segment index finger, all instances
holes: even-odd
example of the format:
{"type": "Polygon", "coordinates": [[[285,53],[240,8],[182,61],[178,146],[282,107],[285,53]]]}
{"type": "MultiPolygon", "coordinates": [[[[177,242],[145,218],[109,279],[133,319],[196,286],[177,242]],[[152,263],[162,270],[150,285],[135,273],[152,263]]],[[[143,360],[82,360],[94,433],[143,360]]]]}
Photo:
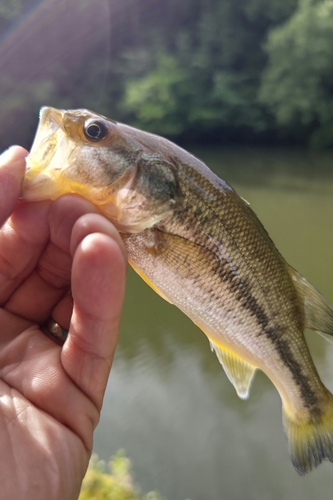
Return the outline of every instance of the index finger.
{"type": "Polygon", "coordinates": [[[0,155],[0,225],[1,227],[13,211],[18,200],[25,171],[25,158],[28,153],[25,149],[19,146],[13,146],[0,155]]]}
{"type": "Polygon", "coordinates": [[[49,234],[48,214],[50,202],[27,203],[18,200],[25,171],[25,158],[28,153],[25,149],[18,146],[14,146],[0,156],[0,226],[7,220],[0,232],[0,304],[5,303],[12,292],[31,272],[48,240],[49,234]]]}

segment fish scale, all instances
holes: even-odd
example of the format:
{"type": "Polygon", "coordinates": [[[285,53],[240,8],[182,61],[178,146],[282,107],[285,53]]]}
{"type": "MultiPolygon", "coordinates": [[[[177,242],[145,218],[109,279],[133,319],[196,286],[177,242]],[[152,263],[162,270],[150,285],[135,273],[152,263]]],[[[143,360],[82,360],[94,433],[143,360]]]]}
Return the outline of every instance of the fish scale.
{"type": "MultiPolygon", "coordinates": [[[[235,261],[227,263],[229,272],[225,272],[225,267],[217,261],[213,252],[209,267],[205,265],[206,273],[192,274],[192,279],[186,277],[188,284],[184,283],[179,275],[179,255],[175,255],[171,244],[169,251],[171,255],[169,264],[173,266],[177,273],[177,282],[182,281],[182,291],[193,288],[193,284],[200,279],[199,286],[200,293],[198,298],[199,304],[189,304],[184,295],[173,302],[179,307],[197,323],[206,325],[203,328],[212,342],[216,341],[222,343],[232,344],[236,340],[233,331],[229,336],[227,327],[231,315],[232,330],[238,329],[236,334],[238,337],[237,342],[246,347],[246,343],[252,343],[251,335],[240,334],[241,330],[235,319],[235,310],[238,317],[243,317],[238,313],[239,306],[249,311],[252,318],[252,336],[258,336],[263,334],[263,328],[268,326],[269,320],[259,303],[264,301],[261,293],[257,291],[251,292],[251,286],[244,287],[247,282],[229,269],[235,265],[235,261]],[[203,314],[198,316],[198,310],[204,310],[203,314]],[[242,288],[238,285],[241,278],[243,282],[242,288]],[[217,332],[221,335],[217,338],[213,336],[217,332]],[[220,330],[220,325],[223,325],[223,331],[220,330]],[[220,302],[225,301],[222,308],[220,302]],[[229,310],[229,315],[224,312],[229,310]],[[245,288],[249,288],[246,294],[245,288]]],[[[124,237],[131,257],[145,274],[166,296],[170,297],[174,286],[173,279],[170,285],[167,276],[167,267],[160,278],[156,272],[157,266],[155,262],[151,268],[151,261],[145,262],[145,243],[140,244],[141,235],[132,235],[130,245],[128,237],[124,237]],[[143,255],[139,255],[138,248],[142,249],[143,255]]],[[[185,217],[188,207],[186,205],[186,211],[177,213],[176,220],[170,222],[170,228],[165,223],[161,231],[177,237],[187,237],[188,228],[194,225],[188,224],[185,217]],[[182,232],[180,221],[186,229],[182,232]],[[173,233],[178,227],[178,235],[173,233]]],[[[206,248],[212,251],[212,245],[206,234],[207,229],[199,235],[200,222],[196,223],[191,240],[200,244],[200,248],[206,248]]],[[[279,319],[281,324],[285,323],[286,315],[291,312],[287,310],[279,319]]],[[[250,352],[246,360],[254,362],[250,352]]],[[[165,257],[166,248],[161,251],[161,258],[165,257]]],[[[248,272],[245,280],[249,281],[251,277],[248,272]]],[[[159,256],[158,252],[153,256],[157,260],[159,256]]],[[[250,318],[246,323],[246,327],[249,327],[250,318]]],[[[214,234],[214,238],[219,237],[218,233],[214,234]]],[[[191,271],[194,267],[194,262],[192,261],[191,271]]],[[[190,214],[189,219],[193,224],[192,218],[190,214]]],[[[289,305],[291,300],[285,302],[289,305]]],[[[225,234],[224,240],[228,239],[225,234]]],[[[261,354],[257,351],[256,356],[261,354]]]]}
{"type": "Polygon", "coordinates": [[[27,170],[22,191],[23,198],[29,201],[56,199],[65,193],[76,193],[90,200],[119,230],[127,248],[130,263],[142,278],[162,297],[179,308],[203,330],[239,397],[247,399],[255,370],[260,368],[275,385],[281,396],[283,411],[283,421],[292,463],[299,474],[305,474],[324,460],[333,461],[333,397],[323,385],[316,370],[303,335],[305,327],[333,335],[333,312],[322,296],[308,282],[286,263],[251,208],[226,182],[215,175],[197,158],[165,139],[136,129],[86,110],[67,111],[43,108],[40,114],[40,122],[27,164],[27,170]]]}

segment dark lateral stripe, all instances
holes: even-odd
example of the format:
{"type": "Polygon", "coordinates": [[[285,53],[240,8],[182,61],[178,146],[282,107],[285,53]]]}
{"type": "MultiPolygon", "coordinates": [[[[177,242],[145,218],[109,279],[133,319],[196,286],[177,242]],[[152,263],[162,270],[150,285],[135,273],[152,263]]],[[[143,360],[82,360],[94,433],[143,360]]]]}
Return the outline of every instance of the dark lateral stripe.
{"type": "Polygon", "coordinates": [[[302,371],[302,367],[298,361],[294,357],[287,340],[281,338],[285,333],[287,329],[286,327],[267,327],[263,330],[262,334],[266,335],[270,339],[277,350],[283,362],[289,369],[295,382],[299,387],[304,405],[309,409],[318,403],[318,398],[315,392],[312,390],[309,379],[302,371]]]}
{"type": "Polygon", "coordinates": [[[280,356],[281,360],[291,373],[293,378],[299,389],[304,405],[309,409],[315,405],[318,401],[316,393],[312,390],[309,379],[303,372],[300,364],[295,358],[292,351],[289,346],[288,341],[284,337],[288,327],[276,325],[275,327],[269,326],[269,320],[263,309],[252,294],[251,289],[246,280],[241,280],[235,276],[231,270],[227,271],[224,265],[219,269],[219,273],[222,280],[227,283],[230,291],[239,302],[241,307],[245,309],[255,316],[258,324],[261,327],[260,336],[265,336],[270,340],[280,356]]]}
{"type": "MultiPolygon", "coordinates": [[[[218,274],[220,279],[227,287],[229,291],[239,303],[240,307],[248,311],[251,315],[255,317],[260,329],[259,335],[268,338],[278,353],[283,364],[287,367],[299,389],[303,403],[306,408],[313,409],[318,401],[317,395],[311,387],[309,378],[303,374],[302,367],[295,358],[293,353],[289,346],[288,340],[285,338],[287,327],[280,325],[270,326],[268,316],[252,294],[251,286],[246,279],[242,279],[237,273],[237,269],[234,264],[221,259],[221,257],[206,239],[199,228],[202,224],[202,220],[205,214],[201,213],[199,217],[192,206],[188,206],[186,211],[178,214],[181,221],[186,220],[187,224],[193,228],[193,232],[197,243],[210,250],[214,254],[216,259],[215,263],[212,267],[212,272],[218,274]]],[[[204,212],[204,208],[196,206],[196,210],[204,212]]]]}

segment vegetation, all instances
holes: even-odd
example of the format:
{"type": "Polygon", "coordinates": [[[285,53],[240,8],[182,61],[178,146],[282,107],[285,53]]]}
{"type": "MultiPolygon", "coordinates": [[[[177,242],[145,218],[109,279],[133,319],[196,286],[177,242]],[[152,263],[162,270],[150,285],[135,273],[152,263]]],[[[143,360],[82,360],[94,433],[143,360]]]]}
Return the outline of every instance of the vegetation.
{"type": "MultiPolygon", "coordinates": [[[[21,43],[7,42],[13,58],[3,57],[0,43],[0,110],[2,118],[0,146],[12,142],[13,135],[21,144],[31,140],[36,108],[43,104],[65,107],[88,107],[121,121],[174,138],[191,142],[296,141],[318,147],[333,146],[333,60],[331,56],[333,45],[333,0],[181,0],[104,0],[100,24],[103,29],[96,29],[88,15],[85,25],[83,14],[97,8],[94,0],[76,1],[77,8],[61,13],[60,2],[48,2],[51,14],[38,18],[38,24],[28,23],[21,43]],[[76,39],[71,24],[56,41],[46,38],[53,28],[70,22],[71,16],[85,35],[76,39]],[[39,43],[39,57],[29,57],[39,43]],[[27,61],[22,69],[11,61],[27,61]],[[41,37],[45,46],[44,53],[40,52],[41,37]],[[18,119],[21,123],[23,117],[25,128],[17,127],[18,119]],[[52,14],[52,3],[57,6],[52,14]]],[[[35,0],[10,0],[0,10],[0,27],[3,33],[11,33],[23,24],[28,11],[39,11],[43,2],[35,0]]]]}
{"type": "Polygon", "coordinates": [[[134,487],[130,469],[131,465],[129,459],[125,457],[124,453],[120,450],[112,459],[108,465],[109,471],[105,471],[105,462],[99,461],[97,456],[93,455],[90,461],[89,467],[83,482],[80,495],[78,500],[162,500],[160,496],[157,492],[151,492],[143,497],[139,493],[134,487]]]}
{"type": "Polygon", "coordinates": [[[273,113],[280,127],[286,127],[289,134],[295,134],[299,137],[309,137],[311,142],[315,146],[322,146],[333,145],[333,101],[332,97],[333,83],[333,66],[332,62],[333,34],[333,2],[329,0],[320,1],[302,0],[299,4],[299,8],[287,22],[271,31],[266,44],[266,50],[269,56],[269,62],[263,74],[260,92],[260,99],[273,113]]]}

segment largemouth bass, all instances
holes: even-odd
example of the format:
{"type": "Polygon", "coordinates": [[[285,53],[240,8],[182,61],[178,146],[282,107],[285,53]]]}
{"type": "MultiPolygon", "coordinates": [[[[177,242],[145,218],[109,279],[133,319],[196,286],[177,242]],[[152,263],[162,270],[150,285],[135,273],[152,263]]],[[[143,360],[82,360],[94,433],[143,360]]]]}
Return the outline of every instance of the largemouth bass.
{"type": "Polygon", "coordinates": [[[64,111],[43,107],[34,143],[27,159],[27,170],[22,193],[24,200],[36,201],[47,199],[54,200],[65,193],[76,193],[91,201],[120,231],[128,251],[129,262],[142,278],[162,297],[179,308],[203,330],[230,380],[241,398],[248,397],[251,382],[256,369],[262,370],[276,386],[282,400],[284,426],[293,465],[300,474],[305,474],[325,459],[333,462],[333,397],[320,381],[302,332],[307,328],[333,335],[333,312],[324,299],[307,281],[285,262],[251,208],[227,183],[216,176],[204,163],[166,139],[141,131],[86,110],[64,111]]]}

